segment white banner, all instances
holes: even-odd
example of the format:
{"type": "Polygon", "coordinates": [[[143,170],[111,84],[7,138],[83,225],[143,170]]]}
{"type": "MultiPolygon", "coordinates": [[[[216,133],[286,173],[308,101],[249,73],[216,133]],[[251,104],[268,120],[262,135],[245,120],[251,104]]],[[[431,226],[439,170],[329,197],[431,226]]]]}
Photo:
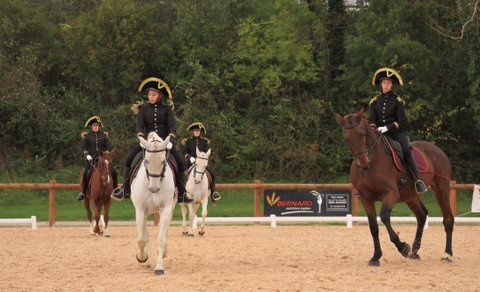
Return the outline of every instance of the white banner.
{"type": "Polygon", "coordinates": [[[473,193],[472,200],[471,212],[480,212],[480,185],[474,185],[474,189],[473,193]]]}

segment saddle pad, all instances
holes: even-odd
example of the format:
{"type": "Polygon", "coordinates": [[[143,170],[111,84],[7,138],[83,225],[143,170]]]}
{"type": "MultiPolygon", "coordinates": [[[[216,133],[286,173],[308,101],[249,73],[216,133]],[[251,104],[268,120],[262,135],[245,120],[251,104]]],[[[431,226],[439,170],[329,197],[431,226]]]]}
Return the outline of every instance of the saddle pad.
{"type": "MultiPolygon", "coordinates": [[[[425,161],[424,155],[418,148],[414,147],[413,146],[411,151],[414,156],[417,163],[418,168],[420,173],[426,173],[428,170],[426,160],[425,161]]],[[[391,151],[391,155],[398,170],[403,172],[406,170],[402,160],[396,152],[395,150],[389,142],[388,145],[389,146],[391,151]]]]}

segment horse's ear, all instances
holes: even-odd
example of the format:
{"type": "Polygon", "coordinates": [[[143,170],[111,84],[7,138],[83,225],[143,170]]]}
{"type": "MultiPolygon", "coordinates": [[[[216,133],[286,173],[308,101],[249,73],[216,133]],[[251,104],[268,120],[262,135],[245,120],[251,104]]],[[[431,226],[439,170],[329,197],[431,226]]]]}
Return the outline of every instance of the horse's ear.
{"type": "Polygon", "coordinates": [[[211,154],[211,149],[209,149],[206,153],[206,154],[208,158],[211,154]]]}
{"type": "Polygon", "coordinates": [[[358,112],[358,115],[363,118],[365,113],[365,108],[362,106],[361,110],[358,112]]]}
{"type": "Polygon", "coordinates": [[[344,122],[344,118],[340,115],[341,114],[335,113],[335,118],[337,122],[338,123],[343,126],[344,122]]]}
{"type": "Polygon", "coordinates": [[[355,113],[356,111],[354,109],[350,108],[349,111],[349,113],[355,113]]]}
{"type": "Polygon", "coordinates": [[[112,157],[113,156],[116,155],[116,149],[112,149],[110,153],[112,157]]]}
{"type": "Polygon", "coordinates": [[[146,149],[148,145],[148,143],[143,137],[139,136],[138,137],[140,144],[140,146],[144,149],[146,149]]]}

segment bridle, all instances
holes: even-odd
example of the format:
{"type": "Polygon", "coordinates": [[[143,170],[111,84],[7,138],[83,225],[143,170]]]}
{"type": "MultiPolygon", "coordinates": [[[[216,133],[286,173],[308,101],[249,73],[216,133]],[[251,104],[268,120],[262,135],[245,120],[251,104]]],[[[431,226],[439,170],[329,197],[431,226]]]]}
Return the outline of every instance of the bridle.
{"type": "MultiPolygon", "coordinates": [[[[168,162],[168,157],[169,151],[168,153],[167,149],[159,150],[151,150],[145,149],[145,152],[152,153],[154,153],[167,152],[166,157],[164,161],[162,170],[161,172],[157,174],[151,173],[148,170],[147,163],[145,159],[144,160],[144,164],[147,176],[147,179],[150,179],[150,177],[159,178],[163,179],[166,170],[166,166],[168,162]]],[[[151,141],[153,142],[157,142],[162,143],[162,141],[156,140],[151,141]]]]}
{"type": "MultiPolygon", "coordinates": [[[[352,146],[348,140],[347,139],[347,143],[354,154],[354,160],[356,161],[357,167],[364,169],[368,169],[370,166],[370,164],[373,160],[373,154],[383,135],[379,135],[375,140],[374,142],[369,145],[368,144],[368,130],[367,130],[363,127],[365,131],[362,135],[362,136],[367,138],[365,143],[366,145],[362,150],[358,151],[354,151],[352,146]],[[357,156],[363,154],[363,153],[367,153],[367,157],[370,159],[365,167],[361,167],[358,161],[357,156]]],[[[361,125],[363,126],[362,120],[355,124],[348,126],[342,128],[348,130],[353,129],[361,125]]]]}
{"type": "MultiPolygon", "coordinates": [[[[197,183],[196,180],[195,183],[198,184],[203,180],[204,175],[207,170],[206,166],[205,168],[206,169],[202,172],[197,171],[196,166],[197,168],[197,164],[195,162],[193,172],[194,172],[193,176],[195,180],[195,176],[197,174],[201,174],[201,177],[200,182],[197,183]]],[[[196,157],[196,159],[209,160],[208,158],[198,157],[196,157]]]]}

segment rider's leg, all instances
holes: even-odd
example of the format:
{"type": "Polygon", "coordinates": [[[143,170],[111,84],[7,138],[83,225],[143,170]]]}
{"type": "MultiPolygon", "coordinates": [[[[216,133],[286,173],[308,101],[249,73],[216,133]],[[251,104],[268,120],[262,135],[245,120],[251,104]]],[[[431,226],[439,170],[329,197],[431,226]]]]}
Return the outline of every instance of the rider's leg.
{"type": "Polygon", "coordinates": [[[211,198],[212,202],[214,202],[220,200],[221,198],[220,194],[216,191],[215,184],[216,179],[215,178],[215,174],[212,168],[213,167],[207,166],[207,170],[209,173],[211,177],[212,181],[210,186],[211,192],[211,198]]]}
{"type": "Polygon", "coordinates": [[[82,173],[81,186],[81,191],[77,196],[77,201],[82,201],[86,198],[85,197],[88,187],[89,179],[91,166],[89,162],[87,161],[85,164],[84,169],[82,173]]]}
{"type": "Polygon", "coordinates": [[[412,174],[415,181],[415,188],[416,192],[420,194],[426,192],[427,188],[425,184],[421,179],[417,164],[415,158],[412,154],[410,148],[409,141],[405,133],[397,133],[394,138],[397,141],[401,144],[402,150],[404,157],[404,159],[409,169],[412,174]]]}
{"type": "Polygon", "coordinates": [[[189,203],[193,201],[192,199],[188,198],[185,194],[185,177],[183,174],[185,170],[183,159],[174,146],[170,151],[170,154],[175,158],[177,165],[178,169],[177,178],[178,202],[189,203]]]}
{"type": "Polygon", "coordinates": [[[116,188],[112,194],[113,198],[121,200],[121,199],[130,197],[130,170],[131,164],[137,154],[138,153],[142,151],[141,145],[137,145],[131,152],[126,162],[123,173],[123,188],[121,189],[116,188]]]}

